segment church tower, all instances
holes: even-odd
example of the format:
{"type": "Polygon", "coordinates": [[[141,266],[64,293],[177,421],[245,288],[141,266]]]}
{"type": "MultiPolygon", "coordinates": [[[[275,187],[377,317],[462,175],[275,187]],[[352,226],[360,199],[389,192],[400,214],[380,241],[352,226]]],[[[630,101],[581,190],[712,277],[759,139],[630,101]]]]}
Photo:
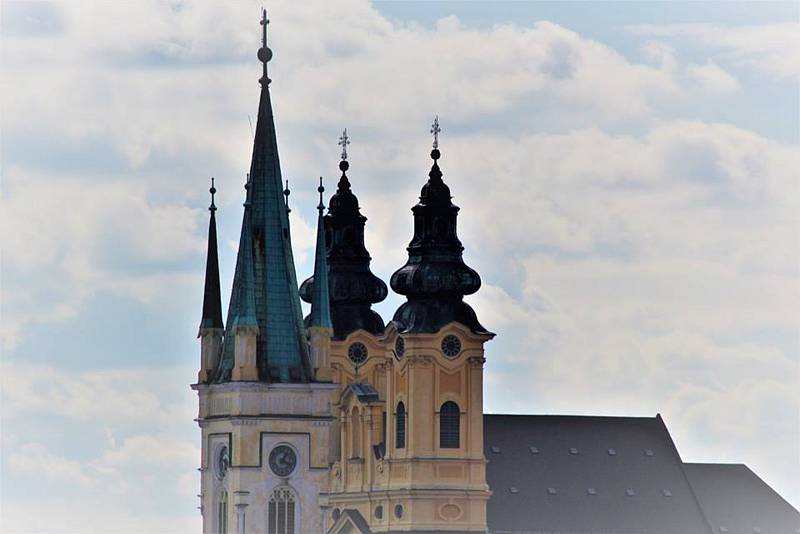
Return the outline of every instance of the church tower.
{"type": "MultiPolygon", "coordinates": [[[[313,319],[307,330],[303,323],[289,232],[288,209],[281,174],[267,69],[272,53],[267,46],[267,17],[262,13],[262,45],[257,54],[263,66],[259,107],[250,171],[247,181],[241,233],[227,320],[222,324],[213,183],[203,315],[199,333],[201,340],[201,368],[194,388],[199,396],[198,422],[202,433],[201,484],[201,506],[204,533],[293,534],[326,531],[325,516],[320,509],[319,496],[327,487],[334,417],[331,406],[337,397],[337,386],[330,382],[329,345],[332,332],[327,291],[314,292],[313,319]]],[[[323,256],[314,273],[324,279],[328,270],[323,256]]]]}
{"type": "Polygon", "coordinates": [[[413,207],[414,235],[408,247],[409,261],[392,276],[391,288],[408,298],[380,336],[372,336],[362,329],[351,334],[341,343],[333,342],[332,361],[335,369],[340,369],[341,397],[336,406],[340,429],[340,460],[333,465],[328,499],[333,533],[374,532],[487,532],[486,505],[490,495],[485,473],[486,461],[483,452],[483,344],[495,336],[483,327],[463,297],[476,292],[480,286],[479,275],[464,263],[456,226],[459,207],[452,204],[449,187],[443,182],[439,164],[438,135],[440,131],[437,118],[431,131],[434,135],[433,164],[417,205],[413,207]]]}

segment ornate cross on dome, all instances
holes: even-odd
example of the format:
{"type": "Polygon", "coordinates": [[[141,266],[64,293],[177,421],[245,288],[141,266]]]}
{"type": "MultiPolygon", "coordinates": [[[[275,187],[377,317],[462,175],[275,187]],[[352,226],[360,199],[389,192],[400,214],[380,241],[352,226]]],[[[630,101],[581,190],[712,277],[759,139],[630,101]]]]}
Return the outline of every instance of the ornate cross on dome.
{"type": "Polygon", "coordinates": [[[338,145],[342,147],[341,160],[346,161],[348,157],[347,152],[347,147],[350,143],[348,134],[347,133],[347,129],[345,128],[342,134],[339,139],[338,145]]]}
{"type": "Polygon", "coordinates": [[[430,133],[433,134],[434,138],[433,145],[432,144],[433,149],[438,149],[438,134],[442,131],[439,125],[438,115],[436,115],[433,123],[431,127],[430,133]]]}

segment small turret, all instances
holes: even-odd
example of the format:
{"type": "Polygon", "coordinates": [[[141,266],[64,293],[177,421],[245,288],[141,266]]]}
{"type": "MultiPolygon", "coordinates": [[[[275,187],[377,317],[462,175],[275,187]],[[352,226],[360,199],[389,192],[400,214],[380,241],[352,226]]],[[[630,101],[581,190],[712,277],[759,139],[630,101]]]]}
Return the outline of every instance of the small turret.
{"type": "Polygon", "coordinates": [[[240,283],[234,284],[232,300],[238,304],[229,318],[229,328],[230,332],[226,338],[227,348],[232,348],[233,358],[233,366],[231,370],[231,380],[238,381],[251,381],[258,380],[256,358],[259,329],[256,313],[255,290],[255,278],[253,266],[253,257],[251,228],[252,220],[251,179],[249,174],[245,185],[246,193],[242,229],[240,237],[239,250],[234,279],[240,283]]]}
{"type": "Polygon", "coordinates": [[[318,188],[319,196],[317,229],[313,281],[311,292],[311,312],[307,319],[311,358],[316,381],[330,381],[332,377],[330,363],[330,343],[333,332],[330,309],[328,277],[327,250],[325,242],[324,211],[325,207],[323,201],[324,187],[320,176],[320,184],[318,188]]]}
{"type": "Polygon", "coordinates": [[[217,365],[224,331],[222,315],[218,252],[215,213],[217,209],[214,202],[215,189],[213,176],[209,191],[211,195],[211,203],[209,207],[210,216],[209,220],[208,243],[202,316],[198,336],[201,340],[201,364],[198,379],[198,383],[206,383],[210,381],[217,365]]]}

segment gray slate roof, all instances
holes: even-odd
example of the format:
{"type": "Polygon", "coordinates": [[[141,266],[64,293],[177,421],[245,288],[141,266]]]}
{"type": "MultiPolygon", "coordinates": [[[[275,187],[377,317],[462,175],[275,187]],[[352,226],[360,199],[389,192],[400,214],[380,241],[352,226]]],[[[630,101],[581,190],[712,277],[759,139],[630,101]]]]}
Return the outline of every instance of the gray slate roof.
{"type": "MultiPolygon", "coordinates": [[[[487,505],[489,533],[494,534],[800,534],[800,514],[744,465],[704,464],[683,464],[662,418],[529,415],[484,415],[484,440],[488,482],[493,494],[487,505]]],[[[370,533],[363,518],[356,511],[345,511],[354,514],[352,520],[363,533],[370,533]]],[[[425,534],[431,531],[414,531],[425,534]]]]}
{"type": "Polygon", "coordinates": [[[709,521],[716,532],[732,534],[800,534],[800,513],[796,510],[745,465],[737,464],[698,464],[686,463],[684,469],[691,484],[709,521]]]}
{"type": "Polygon", "coordinates": [[[660,416],[650,418],[527,415],[484,415],[485,455],[488,461],[487,480],[493,493],[487,505],[488,525],[493,534],[521,533],[664,534],[709,534],[711,530],[683,470],[679,455],[660,416]]]}

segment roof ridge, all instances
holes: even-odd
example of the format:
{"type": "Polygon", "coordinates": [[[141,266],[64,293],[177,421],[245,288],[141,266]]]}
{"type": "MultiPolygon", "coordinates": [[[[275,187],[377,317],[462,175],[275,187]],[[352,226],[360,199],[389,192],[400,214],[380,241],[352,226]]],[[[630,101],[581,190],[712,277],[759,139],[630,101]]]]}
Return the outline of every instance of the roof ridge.
{"type": "Polygon", "coordinates": [[[657,420],[658,416],[626,416],[604,415],[572,414],[511,414],[483,413],[484,417],[526,417],[531,418],[535,417],[540,418],[572,418],[577,419],[582,418],[603,419],[626,420],[645,420],[652,421],[657,420]]]}

